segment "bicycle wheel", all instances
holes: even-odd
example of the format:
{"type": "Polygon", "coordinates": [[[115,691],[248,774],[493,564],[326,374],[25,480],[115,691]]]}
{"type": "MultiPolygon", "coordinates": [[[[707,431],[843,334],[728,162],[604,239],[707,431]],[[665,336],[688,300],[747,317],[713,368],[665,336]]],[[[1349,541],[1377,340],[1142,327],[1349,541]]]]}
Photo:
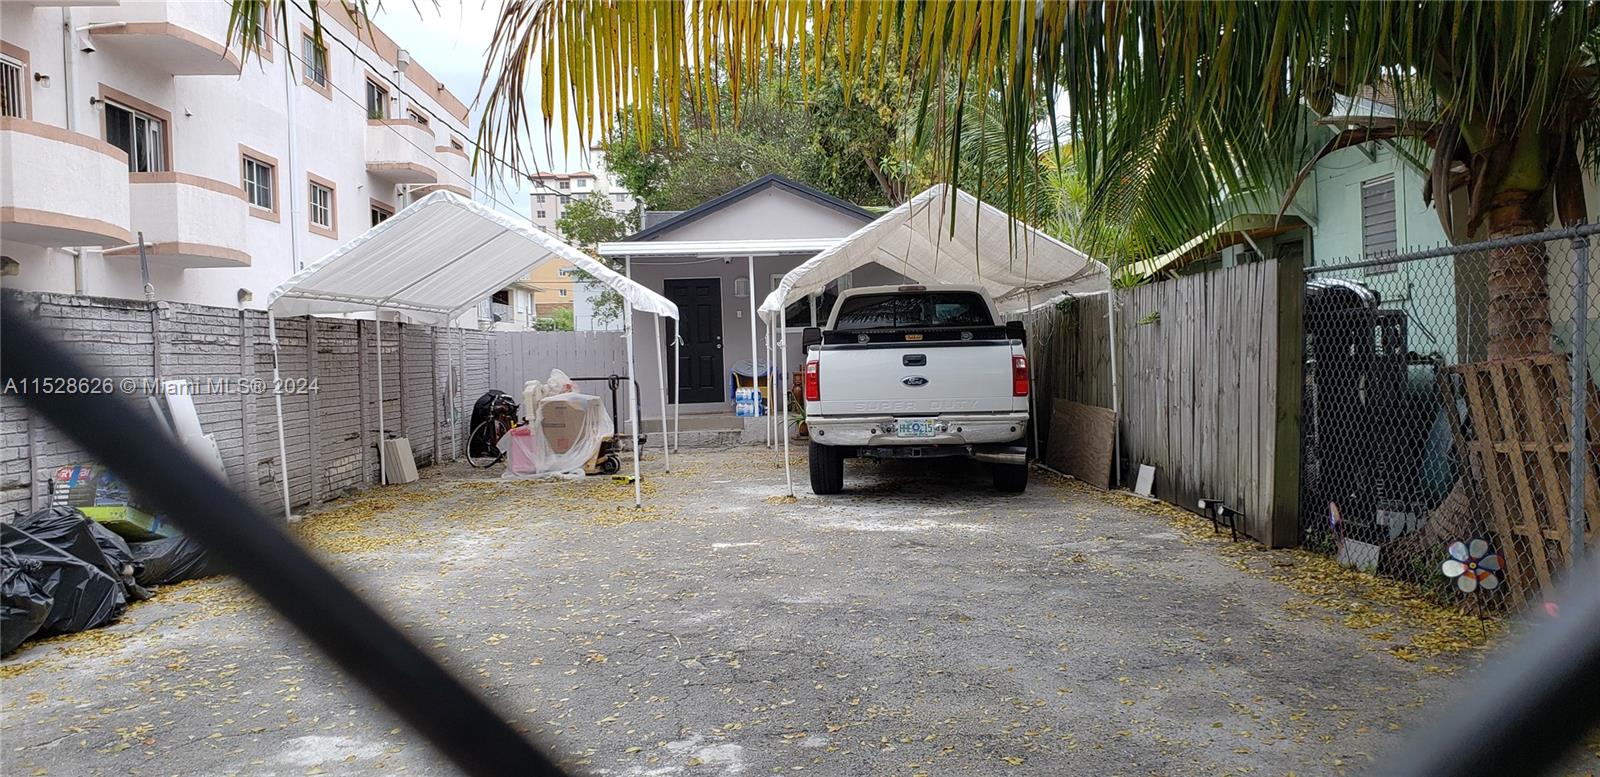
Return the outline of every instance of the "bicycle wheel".
{"type": "Polygon", "coordinates": [[[469,435],[467,442],[467,458],[470,465],[475,468],[485,468],[497,463],[503,458],[503,454],[497,447],[498,440],[510,429],[508,423],[503,418],[489,418],[477,425],[469,435]]]}

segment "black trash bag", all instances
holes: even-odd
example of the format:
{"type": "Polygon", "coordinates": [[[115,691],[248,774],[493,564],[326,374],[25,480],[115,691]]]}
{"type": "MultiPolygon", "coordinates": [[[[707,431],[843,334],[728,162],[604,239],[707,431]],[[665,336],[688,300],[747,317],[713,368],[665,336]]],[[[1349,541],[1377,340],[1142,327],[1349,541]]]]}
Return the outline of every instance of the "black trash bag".
{"type": "Polygon", "coordinates": [[[469,455],[478,456],[494,456],[496,452],[495,445],[497,441],[489,434],[475,434],[483,423],[498,415],[504,415],[509,419],[515,419],[518,406],[505,391],[491,390],[481,396],[474,404],[470,421],[468,446],[469,455]]]}
{"type": "Polygon", "coordinates": [[[136,583],[137,565],[127,542],[119,535],[85,515],[75,507],[57,505],[40,510],[17,521],[16,526],[42,541],[49,543],[95,566],[123,583],[131,600],[143,600],[151,595],[136,583]]]}
{"type": "Polygon", "coordinates": [[[26,567],[10,548],[0,548],[0,655],[9,654],[39,630],[51,611],[51,598],[34,577],[41,565],[31,561],[26,567]]]}
{"type": "MultiPolygon", "coordinates": [[[[30,575],[51,601],[50,612],[35,634],[41,636],[80,631],[116,620],[127,606],[125,587],[119,579],[98,566],[11,524],[0,524],[0,546],[13,551],[24,569],[34,568],[30,575]]],[[[91,540],[92,552],[103,556],[91,540]]]]}
{"type": "Polygon", "coordinates": [[[185,580],[211,576],[224,573],[218,562],[196,541],[184,535],[129,544],[138,570],[137,582],[145,587],[175,583],[185,580]]]}

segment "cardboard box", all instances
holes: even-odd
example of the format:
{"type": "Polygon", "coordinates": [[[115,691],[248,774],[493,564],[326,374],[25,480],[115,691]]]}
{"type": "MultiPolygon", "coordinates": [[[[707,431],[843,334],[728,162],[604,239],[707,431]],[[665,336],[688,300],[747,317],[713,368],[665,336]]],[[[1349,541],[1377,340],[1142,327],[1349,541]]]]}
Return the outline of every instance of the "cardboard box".
{"type": "Polygon", "coordinates": [[[138,541],[157,539],[174,536],[179,533],[175,526],[169,523],[162,516],[152,516],[127,505],[114,505],[110,506],[85,506],[79,508],[82,513],[125,538],[138,541]]]}

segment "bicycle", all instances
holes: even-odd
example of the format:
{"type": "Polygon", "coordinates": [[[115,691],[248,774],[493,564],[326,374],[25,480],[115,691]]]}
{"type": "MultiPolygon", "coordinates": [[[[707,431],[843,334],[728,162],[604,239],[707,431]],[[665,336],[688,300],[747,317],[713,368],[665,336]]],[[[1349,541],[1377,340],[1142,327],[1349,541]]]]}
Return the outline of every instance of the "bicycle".
{"type": "Polygon", "coordinates": [[[487,468],[504,460],[505,454],[498,446],[499,441],[514,428],[518,426],[515,403],[507,401],[496,404],[489,417],[477,424],[470,432],[467,441],[467,461],[473,468],[487,468]]]}

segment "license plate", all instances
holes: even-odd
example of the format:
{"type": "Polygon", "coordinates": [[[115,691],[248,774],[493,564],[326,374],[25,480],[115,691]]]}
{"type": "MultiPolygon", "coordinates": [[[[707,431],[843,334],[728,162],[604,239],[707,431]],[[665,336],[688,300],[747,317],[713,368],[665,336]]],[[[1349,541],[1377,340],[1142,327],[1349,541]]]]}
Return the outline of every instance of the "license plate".
{"type": "Polygon", "coordinates": [[[933,419],[897,419],[896,436],[917,438],[934,436],[936,433],[933,419]]]}

